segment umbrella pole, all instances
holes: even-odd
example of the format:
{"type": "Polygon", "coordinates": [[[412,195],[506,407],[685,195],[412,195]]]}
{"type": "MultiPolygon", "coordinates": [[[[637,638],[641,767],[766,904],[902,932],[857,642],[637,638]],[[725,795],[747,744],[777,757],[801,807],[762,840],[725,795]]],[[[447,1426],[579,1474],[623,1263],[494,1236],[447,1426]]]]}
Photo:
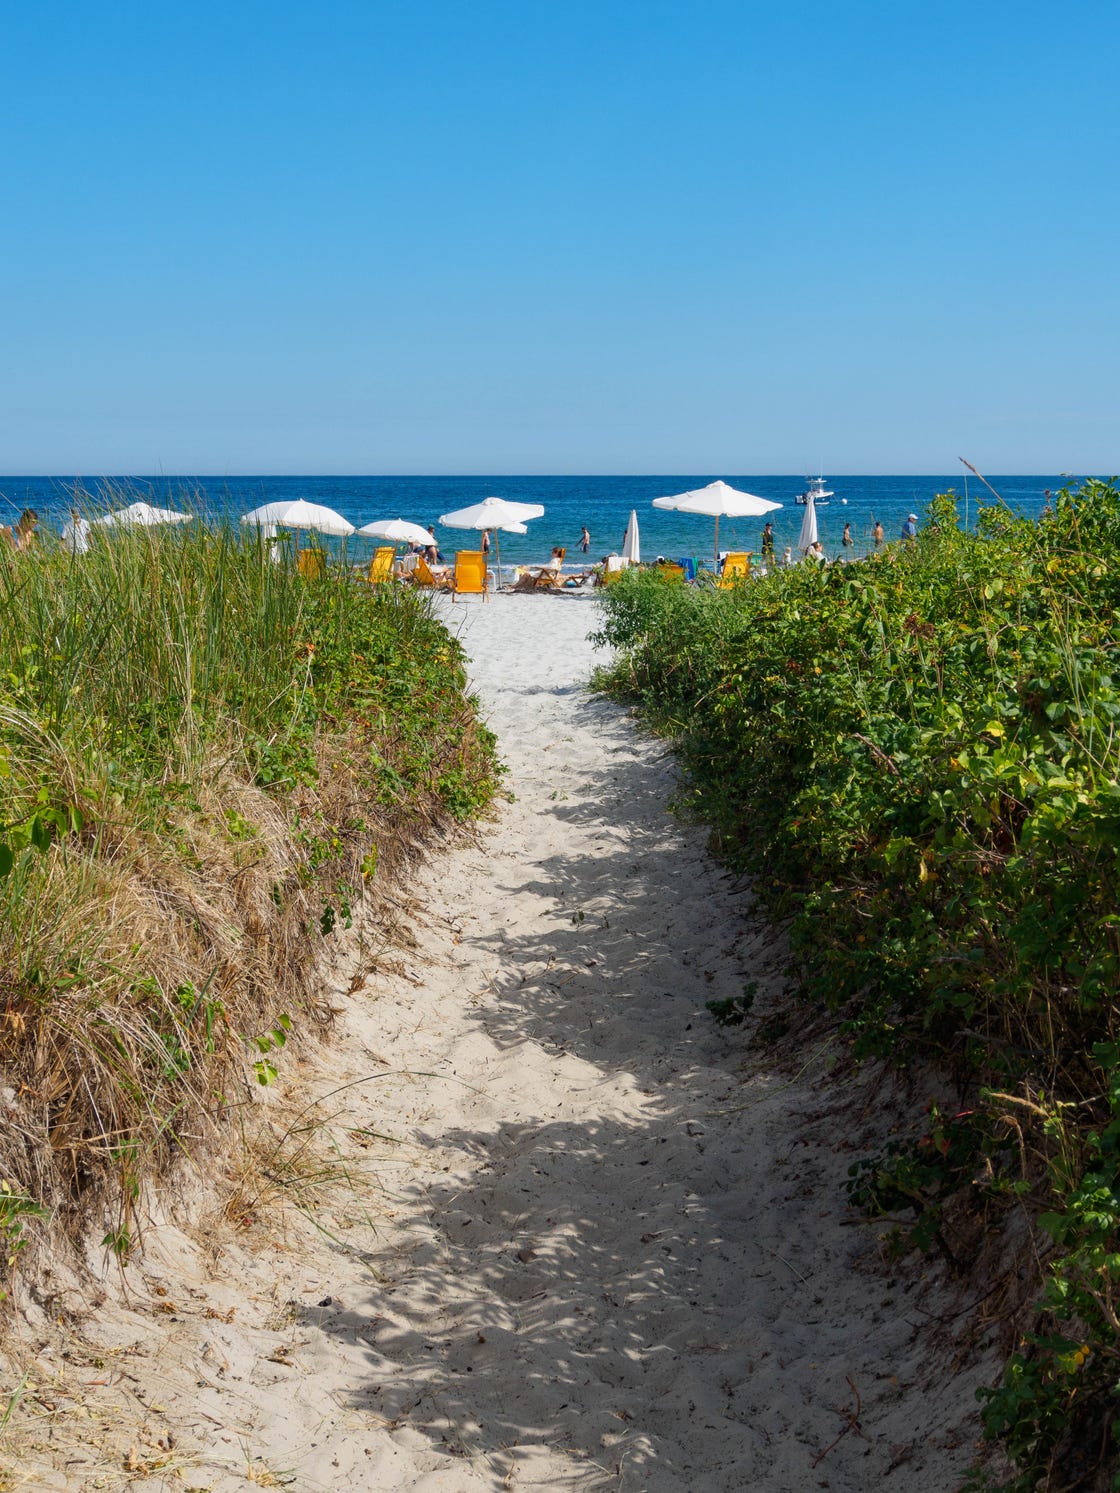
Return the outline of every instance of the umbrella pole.
{"type": "Polygon", "coordinates": [[[717,513],[715,517],[714,560],[718,569],[719,547],[719,514],[717,513]]]}

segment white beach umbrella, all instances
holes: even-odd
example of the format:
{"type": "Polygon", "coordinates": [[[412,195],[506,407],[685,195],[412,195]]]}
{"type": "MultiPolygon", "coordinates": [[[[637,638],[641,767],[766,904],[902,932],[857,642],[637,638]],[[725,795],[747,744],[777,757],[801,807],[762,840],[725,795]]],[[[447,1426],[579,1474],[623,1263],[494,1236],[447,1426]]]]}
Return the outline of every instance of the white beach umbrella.
{"type": "Polygon", "coordinates": [[[782,506],[776,502],[732,488],[721,479],[699,489],[652,500],[655,508],[714,517],[716,521],[715,530],[714,550],[717,559],[719,551],[719,521],[721,517],[736,518],[761,516],[782,506]]]}
{"type": "Polygon", "coordinates": [[[496,560],[499,585],[501,572],[500,561],[500,547],[497,537],[499,531],[523,534],[527,532],[526,521],[543,516],[545,509],[541,504],[516,502],[491,496],[478,503],[442,516],[439,520],[440,524],[453,528],[487,530],[495,530],[496,560]]]}
{"type": "Polygon", "coordinates": [[[517,526],[543,515],[545,509],[541,504],[521,503],[490,496],[478,503],[439,517],[439,522],[449,527],[468,529],[493,529],[519,533],[517,526]]]}
{"type": "Polygon", "coordinates": [[[640,565],[640,543],[638,521],[636,511],[632,509],[625,533],[621,555],[628,560],[631,565],[640,565]]]}
{"type": "Polygon", "coordinates": [[[192,515],[168,509],[158,508],[141,501],[137,501],[123,509],[112,512],[94,520],[96,524],[107,527],[144,527],[187,522],[191,521],[192,515]]]}
{"type": "Polygon", "coordinates": [[[333,509],[303,500],[284,500],[266,504],[242,516],[241,523],[274,532],[276,528],[288,528],[296,531],[309,530],[346,538],[355,532],[355,527],[333,509]]]}
{"type": "Polygon", "coordinates": [[[432,535],[420,525],[399,519],[372,521],[357,530],[358,535],[384,539],[394,543],[409,543],[426,547],[432,543],[432,535]]]}
{"type": "Polygon", "coordinates": [[[818,539],[818,531],[814,497],[811,493],[806,497],[805,508],[798,544],[798,549],[806,555],[818,539]]]}

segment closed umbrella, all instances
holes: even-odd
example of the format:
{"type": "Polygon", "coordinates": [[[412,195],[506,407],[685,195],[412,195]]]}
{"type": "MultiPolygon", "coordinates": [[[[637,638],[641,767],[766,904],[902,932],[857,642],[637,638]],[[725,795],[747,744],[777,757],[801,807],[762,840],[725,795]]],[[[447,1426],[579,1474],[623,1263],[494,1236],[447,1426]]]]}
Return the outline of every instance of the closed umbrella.
{"type": "Polygon", "coordinates": [[[814,497],[811,491],[806,497],[804,514],[797,548],[806,555],[818,539],[818,531],[814,497]]]}
{"type": "Polygon", "coordinates": [[[147,527],[168,524],[190,522],[192,515],[168,509],[154,507],[142,501],[137,501],[125,508],[102,516],[92,522],[105,527],[147,527]]]}
{"type": "Polygon", "coordinates": [[[500,557],[500,546],[496,535],[501,531],[522,534],[526,533],[526,521],[543,516],[545,509],[541,504],[517,502],[490,496],[478,503],[442,516],[438,521],[443,525],[455,528],[485,530],[493,529],[495,533],[496,559],[499,584],[501,576],[500,557]]]}
{"type": "Polygon", "coordinates": [[[779,503],[734,489],[720,479],[699,489],[672,496],[661,497],[652,501],[655,508],[715,517],[714,553],[717,559],[719,551],[719,521],[721,517],[735,518],[760,516],[783,506],[779,503]]]}
{"type": "Polygon", "coordinates": [[[640,543],[638,521],[636,511],[632,509],[625,533],[622,550],[622,555],[632,565],[640,565],[640,543]]]}

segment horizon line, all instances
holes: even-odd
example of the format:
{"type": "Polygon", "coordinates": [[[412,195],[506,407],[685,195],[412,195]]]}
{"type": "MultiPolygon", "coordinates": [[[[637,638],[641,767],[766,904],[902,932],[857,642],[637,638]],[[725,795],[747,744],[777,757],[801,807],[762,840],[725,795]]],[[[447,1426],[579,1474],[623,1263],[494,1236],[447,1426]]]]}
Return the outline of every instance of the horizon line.
{"type": "MultiPolygon", "coordinates": [[[[310,471],[273,472],[253,471],[146,473],[141,471],[91,474],[68,474],[47,471],[0,474],[0,481],[41,480],[65,482],[141,480],[146,482],[259,480],[299,480],[327,478],[341,480],[492,479],[497,481],[551,479],[555,480],[689,478],[706,475],[703,469],[688,471],[649,471],[580,472],[534,471],[346,472],[310,471]]],[[[955,475],[963,478],[968,474],[945,471],[847,471],[833,470],[828,480],[865,477],[938,478],[955,475]]],[[[994,477],[1026,477],[1047,476],[1068,482],[1103,476],[1103,472],[1090,473],[990,470],[987,475],[994,477]]],[[[814,474],[797,471],[781,472],[731,472],[734,477],[759,478],[801,479],[814,474]]]]}

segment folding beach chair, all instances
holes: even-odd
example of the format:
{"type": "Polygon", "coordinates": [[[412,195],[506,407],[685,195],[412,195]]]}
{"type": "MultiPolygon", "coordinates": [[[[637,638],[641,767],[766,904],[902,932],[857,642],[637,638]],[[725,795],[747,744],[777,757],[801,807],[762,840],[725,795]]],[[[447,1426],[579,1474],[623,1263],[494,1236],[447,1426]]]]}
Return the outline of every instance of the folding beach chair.
{"type": "Polygon", "coordinates": [[[393,546],[383,546],[377,548],[368,568],[367,580],[371,584],[379,584],[391,579],[395,552],[393,546]]]}
{"type": "Polygon", "coordinates": [[[717,583],[720,588],[729,588],[741,583],[749,577],[753,552],[729,552],[726,557],[722,572],[717,583]]]}
{"type": "Polygon", "coordinates": [[[600,574],[600,584],[605,585],[611,584],[617,581],[623,572],[629,565],[629,560],[625,557],[611,555],[606,558],[605,568],[600,574]]]}
{"type": "Polygon", "coordinates": [[[453,579],[448,575],[435,576],[423,555],[417,555],[415,565],[406,578],[418,587],[445,590],[451,589],[453,579]]]}
{"type": "Polygon", "coordinates": [[[480,594],[484,600],[488,600],[486,556],[480,551],[476,552],[462,551],[456,553],[453,580],[451,588],[453,602],[459,595],[480,594]]]}

